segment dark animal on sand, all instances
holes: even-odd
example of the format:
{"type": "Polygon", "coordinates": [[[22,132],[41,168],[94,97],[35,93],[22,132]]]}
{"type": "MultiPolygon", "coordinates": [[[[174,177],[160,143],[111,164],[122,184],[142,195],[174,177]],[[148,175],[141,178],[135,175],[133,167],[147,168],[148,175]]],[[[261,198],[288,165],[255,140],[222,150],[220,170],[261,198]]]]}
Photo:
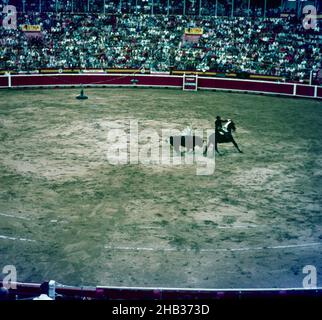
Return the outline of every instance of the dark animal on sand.
{"type": "Polygon", "coordinates": [[[197,146],[202,148],[204,143],[203,139],[197,136],[190,136],[187,135],[183,136],[170,136],[169,140],[170,144],[178,154],[180,151],[180,147],[185,147],[187,150],[188,153],[191,150],[195,151],[195,147],[197,146]]]}
{"type": "Polygon", "coordinates": [[[204,151],[204,155],[207,155],[207,151],[211,144],[212,145],[213,145],[216,152],[220,154],[218,150],[218,144],[225,143],[233,143],[233,144],[240,153],[243,153],[239,148],[238,144],[237,144],[232,135],[232,131],[236,131],[236,127],[234,122],[232,120],[228,120],[226,124],[223,127],[223,129],[224,133],[222,134],[218,132],[216,132],[210,135],[208,140],[208,144],[205,149],[204,151]]]}

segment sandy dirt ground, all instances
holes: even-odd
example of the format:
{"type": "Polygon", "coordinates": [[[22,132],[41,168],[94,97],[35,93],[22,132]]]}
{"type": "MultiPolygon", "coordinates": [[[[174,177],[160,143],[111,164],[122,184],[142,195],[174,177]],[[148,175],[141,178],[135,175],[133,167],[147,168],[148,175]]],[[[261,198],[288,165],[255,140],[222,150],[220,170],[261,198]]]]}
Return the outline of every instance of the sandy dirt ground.
{"type": "MultiPolygon", "coordinates": [[[[105,89],[86,89],[89,100],[79,101],[75,99],[79,89],[0,91],[0,271],[4,265],[16,265],[19,281],[38,282],[51,279],[70,285],[88,285],[213,288],[301,287],[304,276],[302,270],[305,265],[315,265],[318,271],[318,284],[322,285],[322,110],[321,101],[217,92],[183,92],[176,90],[134,89],[105,89]],[[213,128],[216,114],[235,120],[237,130],[234,136],[244,153],[240,155],[231,144],[219,145],[222,156],[208,156],[205,161],[216,164],[212,175],[196,175],[197,163],[164,164],[155,155],[153,163],[129,163],[117,166],[110,163],[111,129],[121,129],[128,133],[131,122],[138,121],[139,131],[152,129],[161,135],[162,129],[182,129],[191,124],[194,129],[203,130],[213,128]]],[[[202,159],[202,150],[196,149],[195,160],[202,159]]],[[[160,139],[160,147],[169,147],[165,139],[160,139]]],[[[139,138],[139,151],[147,141],[139,138]]],[[[187,159],[192,161],[194,155],[189,153],[187,159]]],[[[172,154],[179,161],[180,155],[172,154]]]]}

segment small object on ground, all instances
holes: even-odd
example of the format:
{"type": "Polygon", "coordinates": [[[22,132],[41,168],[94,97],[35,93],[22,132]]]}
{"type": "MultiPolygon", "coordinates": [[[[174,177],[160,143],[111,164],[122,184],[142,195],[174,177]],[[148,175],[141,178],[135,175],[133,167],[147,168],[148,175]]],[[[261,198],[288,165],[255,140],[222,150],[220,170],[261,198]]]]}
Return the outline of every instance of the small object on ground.
{"type": "Polygon", "coordinates": [[[76,97],[76,99],[83,100],[88,99],[88,95],[87,97],[84,93],[84,90],[82,89],[81,88],[80,95],[76,97]]]}

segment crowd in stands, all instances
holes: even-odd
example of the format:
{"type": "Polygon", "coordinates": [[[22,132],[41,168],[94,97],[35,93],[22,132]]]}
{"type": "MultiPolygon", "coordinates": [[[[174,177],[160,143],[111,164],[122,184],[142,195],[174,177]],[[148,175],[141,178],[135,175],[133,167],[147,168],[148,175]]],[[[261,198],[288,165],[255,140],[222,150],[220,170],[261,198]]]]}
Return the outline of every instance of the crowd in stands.
{"type": "Polygon", "coordinates": [[[23,24],[40,25],[42,30],[39,34],[31,36],[19,29],[13,30],[0,29],[0,69],[6,70],[29,71],[45,68],[100,68],[142,68],[168,72],[170,69],[244,73],[279,76],[294,80],[308,79],[311,70],[316,71],[321,68],[321,30],[319,25],[314,29],[306,30],[296,18],[259,17],[255,16],[239,17],[192,16],[137,14],[79,14],[49,13],[18,14],[18,26],[23,24]],[[186,27],[196,27],[203,28],[203,34],[198,41],[183,41],[186,27]]]}
{"type": "MultiPolygon", "coordinates": [[[[17,7],[17,11],[22,12],[34,12],[38,11],[45,12],[91,13],[98,13],[115,14],[120,13],[131,14],[135,13],[148,14],[163,14],[180,15],[184,14],[191,15],[198,15],[209,16],[213,15],[226,16],[230,16],[232,12],[232,1],[230,0],[155,0],[64,0],[0,0],[0,2],[13,4],[17,7]]],[[[259,7],[255,8],[256,1],[240,0],[234,0],[234,8],[233,12],[235,16],[243,16],[248,15],[259,16],[263,16],[263,7],[259,7]]],[[[274,0],[268,0],[267,5],[266,15],[270,17],[279,15],[280,11],[279,4],[281,3],[274,0]]]]}

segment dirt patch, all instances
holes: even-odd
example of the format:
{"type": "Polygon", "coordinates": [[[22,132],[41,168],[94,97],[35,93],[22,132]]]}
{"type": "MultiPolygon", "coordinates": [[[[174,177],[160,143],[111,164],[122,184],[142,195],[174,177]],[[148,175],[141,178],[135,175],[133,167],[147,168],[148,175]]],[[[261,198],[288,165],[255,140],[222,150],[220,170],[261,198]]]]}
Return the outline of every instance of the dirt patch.
{"type": "MultiPolygon", "coordinates": [[[[80,92],[67,90],[0,91],[5,98],[0,100],[0,165],[1,247],[0,260],[17,266],[20,281],[42,281],[49,278],[71,285],[121,285],[183,287],[259,287],[302,286],[302,267],[307,264],[321,265],[321,252],[319,244],[322,240],[321,159],[322,142],[314,136],[322,136],[322,111],[317,101],[285,99],[272,97],[206,92],[190,93],[173,90],[85,90],[90,99],[81,103],[74,97],[80,92]],[[222,156],[203,158],[216,165],[212,175],[196,175],[197,164],[194,160],[202,156],[202,150],[187,154],[187,164],[160,163],[155,155],[154,163],[113,165],[107,160],[108,134],[111,129],[124,129],[128,134],[130,121],[138,120],[139,129],[154,129],[161,136],[161,128],[182,130],[188,125],[205,130],[212,127],[217,114],[234,120],[237,126],[236,139],[245,153],[239,155],[231,144],[219,145],[222,156]],[[11,239],[32,239],[33,243],[11,239]],[[312,136],[312,127],[316,135],[312,136]]],[[[162,140],[159,149],[169,144],[162,140]]],[[[171,154],[177,159],[182,159],[180,154],[171,154]]],[[[146,145],[140,139],[139,147],[146,145]]]]}

